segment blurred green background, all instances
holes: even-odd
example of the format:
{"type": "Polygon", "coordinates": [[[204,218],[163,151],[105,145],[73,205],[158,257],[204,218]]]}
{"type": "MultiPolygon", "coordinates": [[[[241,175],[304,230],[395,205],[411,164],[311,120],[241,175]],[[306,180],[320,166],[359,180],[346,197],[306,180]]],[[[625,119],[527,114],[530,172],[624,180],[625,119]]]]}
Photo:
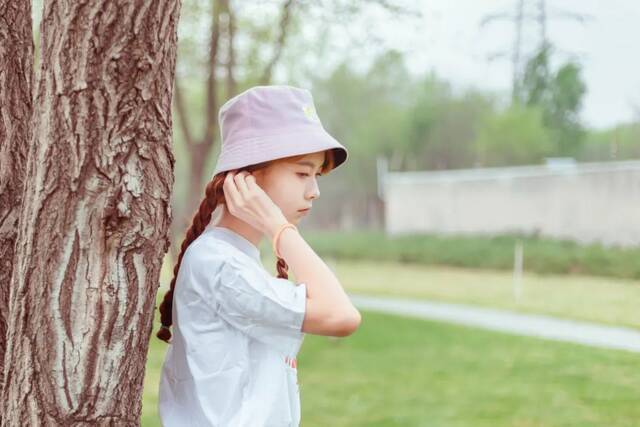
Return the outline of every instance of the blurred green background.
{"type": "MultiPolygon", "coordinates": [[[[301,230],[313,248],[331,265],[348,292],[469,304],[640,329],[637,307],[640,300],[640,249],[581,244],[529,235],[453,236],[417,234],[393,238],[384,232],[384,205],[379,195],[376,161],[381,156],[388,158],[390,171],[420,171],[544,164],[546,158],[567,157],[586,163],[640,158],[640,116],[636,114],[597,123],[584,114],[590,90],[603,91],[588,85],[589,59],[569,54],[550,37],[522,43],[517,71],[503,73],[505,82],[499,90],[489,84],[461,84],[459,72],[447,73],[438,45],[451,14],[479,7],[468,2],[448,9],[438,3],[370,1],[266,2],[184,1],[181,16],[174,116],[175,178],[173,243],[179,245],[220,150],[217,124],[206,118],[233,95],[255,84],[286,83],[311,89],[324,127],[351,150],[348,166],[320,179],[322,195],[301,230]],[[523,297],[514,300],[512,269],[516,241],[524,244],[523,297]],[[218,28],[214,74],[210,67],[214,29],[218,28]],[[433,54],[435,59],[421,69],[414,64],[433,54]]],[[[640,354],[534,339],[363,310],[363,324],[353,336],[339,339],[307,335],[298,358],[303,427],[341,426],[522,426],[636,426],[640,417],[640,354]]],[[[157,315],[146,368],[142,426],[158,426],[157,399],[159,376],[166,345],[155,338],[157,315]]],[[[503,28],[504,37],[476,56],[490,56],[492,51],[503,51],[502,69],[510,69],[515,32],[503,28]]],[[[519,2],[486,2],[480,17],[489,23],[504,10],[510,15],[519,2]]],[[[167,254],[158,302],[167,288],[175,256],[167,254]]],[[[267,241],[262,244],[264,266],[276,270],[267,241]]],[[[539,30],[535,22],[521,25],[524,41],[528,32],[539,30]]],[[[530,13],[545,2],[524,2],[530,13]]],[[[481,39],[487,30],[478,25],[475,33],[481,39]]],[[[570,11],[576,18],[582,11],[579,6],[570,11]]],[[[605,83],[615,83],[613,71],[605,83]]],[[[505,18],[503,26],[516,22],[505,18]]]]}
{"type": "MultiPolygon", "coordinates": [[[[640,158],[640,115],[632,104],[631,113],[599,117],[605,108],[596,95],[629,83],[617,82],[625,75],[612,71],[595,84],[593,57],[579,55],[586,45],[557,42],[552,30],[539,37],[543,6],[550,21],[558,2],[456,2],[342,1],[261,2],[184,1],[180,21],[174,116],[175,187],[173,202],[172,250],[165,259],[158,304],[171,278],[174,256],[216,161],[220,142],[213,112],[233,95],[256,84],[284,83],[311,89],[324,128],[349,148],[348,166],[320,178],[321,196],[300,228],[308,242],[332,267],[348,292],[460,303],[640,329],[637,307],[640,300],[640,249],[577,243],[531,235],[454,236],[419,234],[391,238],[384,230],[384,201],[380,199],[377,162],[381,156],[388,159],[389,171],[425,171],[544,164],[546,158],[566,157],[581,162],[602,162],[640,158]],[[524,243],[522,298],[513,298],[514,244],[524,243]],[[520,4],[533,20],[513,18],[520,4]],[[473,83],[463,79],[465,66],[467,75],[485,73],[473,83]],[[484,40],[483,50],[464,35],[484,40]],[[515,44],[519,24],[521,44],[515,44]],[[461,34],[445,28],[456,25],[461,34]]],[[[303,426],[496,426],[636,426],[640,417],[640,354],[509,335],[363,310],[363,324],[353,336],[339,339],[307,335],[298,358],[303,426]]],[[[159,376],[166,345],[154,337],[159,325],[156,317],[146,370],[142,426],[158,426],[157,399],[159,376]]],[[[632,2],[622,2],[596,17],[609,29],[619,24],[610,14],[634,16],[632,2]]],[[[574,21],[593,12],[576,2],[565,14],[574,21]]],[[[275,261],[265,240],[261,247],[264,265],[275,273],[275,261]]],[[[629,92],[640,89],[637,79],[629,92]]]]}
{"type": "MultiPolygon", "coordinates": [[[[532,235],[454,236],[418,234],[393,238],[384,232],[384,204],[379,195],[377,159],[387,158],[390,171],[407,172],[543,164],[547,158],[566,157],[581,162],[605,162],[640,158],[640,86],[635,33],[640,12],[636,2],[622,0],[609,3],[566,1],[403,1],[369,0],[275,1],[185,0],[182,4],[173,111],[175,168],[172,247],[164,262],[158,304],[170,280],[176,252],[213,169],[220,146],[216,110],[233,95],[256,84],[284,83],[311,89],[323,126],[349,149],[349,164],[320,179],[321,197],[300,229],[311,245],[332,267],[348,292],[470,304],[639,329],[640,249],[577,243],[532,235]],[[515,242],[524,242],[522,297],[514,300],[512,269],[515,242]]],[[[363,324],[353,336],[339,339],[307,335],[298,358],[303,426],[497,426],[640,426],[640,355],[510,335],[363,310],[363,324]]],[[[158,426],[157,389],[166,345],[155,337],[158,326],[157,310],[146,368],[142,426],[158,426]]],[[[275,272],[275,263],[267,241],[262,243],[263,264],[275,272]]],[[[34,1],[35,38],[38,33],[42,1],[34,1]]]]}

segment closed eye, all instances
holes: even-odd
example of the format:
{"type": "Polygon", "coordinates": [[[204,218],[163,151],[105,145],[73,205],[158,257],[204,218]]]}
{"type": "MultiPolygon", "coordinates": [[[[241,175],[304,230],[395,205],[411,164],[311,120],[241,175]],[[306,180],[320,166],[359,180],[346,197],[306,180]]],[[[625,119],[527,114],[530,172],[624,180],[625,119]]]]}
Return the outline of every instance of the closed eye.
{"type": "MultiPolygon", "coordinates": [[[[306,177],[310,175],[306,173],[296,173],[300,176],[306,177]]],[[[322,175],[323,174],[320,173],[316,174],[317,177],[322,176],[322,175]]]]}

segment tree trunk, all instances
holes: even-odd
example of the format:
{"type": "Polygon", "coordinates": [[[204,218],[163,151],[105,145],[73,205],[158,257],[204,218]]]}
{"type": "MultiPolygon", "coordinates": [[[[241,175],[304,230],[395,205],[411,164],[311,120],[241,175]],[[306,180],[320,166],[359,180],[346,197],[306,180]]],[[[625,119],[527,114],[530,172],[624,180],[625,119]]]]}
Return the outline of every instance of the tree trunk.
{"type": "Polygon", "coordinates": [[[9,289],[13,268],[14,249],[17,239],[18,219],[23,190],[27,154],[31,133],[32,91],[34,75],[34,50],[32,30],[31,5],[30,0],[0,0],[0,42],[0,390],[6,344],[5,337],[9,298],[9,289]]]}
{"type": "Polygon", "coordinates": [[[34,126],[26,172],[25,189],[11,289],[2,406],[4,414],[3,425],[139,425],[144,372],[162,258],[169,245],[167,233],[171,219],[170,198],[174,179],[173,172],[171,100],[173,89],[180,0],[113,2],[90,0],[84,3],[45,1],[42,25],[42,64],[34,108],[34,126]]]}

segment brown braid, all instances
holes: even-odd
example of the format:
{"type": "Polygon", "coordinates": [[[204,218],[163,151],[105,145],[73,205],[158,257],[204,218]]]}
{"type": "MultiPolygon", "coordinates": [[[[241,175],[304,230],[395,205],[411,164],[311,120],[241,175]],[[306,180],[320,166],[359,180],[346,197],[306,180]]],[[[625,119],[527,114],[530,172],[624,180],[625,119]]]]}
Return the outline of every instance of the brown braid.
{"type": "Polygon", "coordinates": [[[277,261],[276,266],[278,272],[277,277],[280,278],[288,279],[288,266],[283,258],[281,258],[277,257],[277,261]]]}
{"type": "MultiPolygon", "coordinates": [[[[221,172],[213,177],[211,181],[207,184],[205,191],[205,196],[193,217],[191,225],[187,231],[176,263],[173,272],[173,277],[170,283],[170,288],[165,294],[159,307],[161,324],[162,326],[155,336],[169,344],[172,335],[169,328],[172,324],[172,312],[173,294],[176,280],[181,262],[187,247],[201,234],[210,222],[212,215],[219,203],[224,204],[224,198],[223,185],[227,172],[221,172]]],[[[288,279],[288,267],[284,259],[278,258],[277,265],[278,277],[288,279]]],[[[334,164],[334,160],[333,151],[328,150],[322,169],[323,174],[332,169],[334,164]]],[[[271,162],[265,162],[234,170],[238,172],[243,170],[252,171],[267,167],[271,162]]],[[[296,159],[304,155],[290,157],[296,159]]]]}
{"type": "Polygon", "coordinates": [[[174,275],[170,283],[170,288],[165,294],[159,308],[162,326],[156,335],[160,339],[168,343],[172,335],[169,328],[172,324],[172,311],[173,293],[177,276],[182,259],[186,249],[204,230],[209,223],[213,212],[220,201],[224,201],[223,185],[226,174],[226,172],[215,175],[206,187],[205,196],[193,217],[191,225],[187,231],[176,263],[173,271],[174,275]]]}

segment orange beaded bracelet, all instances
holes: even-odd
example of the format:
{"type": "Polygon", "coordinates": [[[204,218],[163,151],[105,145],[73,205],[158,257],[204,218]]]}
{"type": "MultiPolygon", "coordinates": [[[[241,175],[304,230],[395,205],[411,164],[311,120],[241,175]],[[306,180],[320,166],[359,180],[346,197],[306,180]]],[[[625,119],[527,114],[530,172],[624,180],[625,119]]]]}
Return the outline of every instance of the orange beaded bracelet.
{"type": "Polygon", "coordinates": [[[281,257],[277,249],[277,245],[280,235],[284,229],[288,228],[292,228],[298,231],[297,227],[293,224],[291,223],[287,223],[282,225],[276,234],[275,234],[272,242],[273,246],[273,250],[277,257],[281,259],[281,257]]]}

